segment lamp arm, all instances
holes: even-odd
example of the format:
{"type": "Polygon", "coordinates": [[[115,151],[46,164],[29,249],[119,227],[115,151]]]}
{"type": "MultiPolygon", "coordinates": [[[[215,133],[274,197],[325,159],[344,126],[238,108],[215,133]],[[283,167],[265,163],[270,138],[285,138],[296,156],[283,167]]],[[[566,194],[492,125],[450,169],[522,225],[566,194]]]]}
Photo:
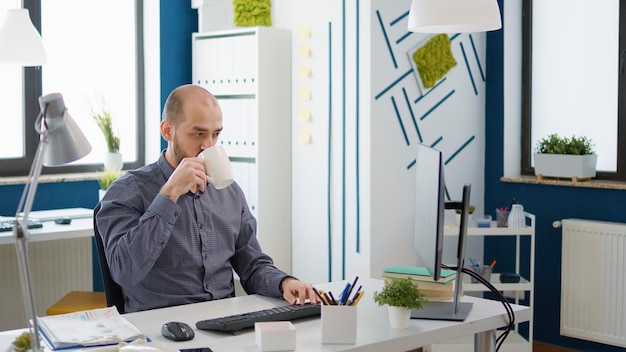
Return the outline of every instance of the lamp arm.
{"type": "Polygon", "coordinates": [[[35,195],[39,177],[40,176],[43,164],[43,157],[45,150],[47,137],[48,133],[47,129],[41,129],[41,122],[43,118],[43,113],[40,112],[35,122],[35,129],[41,136],[33,162],[31,166],[25,187],[16,211],[16,221],[20,219],[27,219],[32,207],[32,203],[35,195]],[[32,188],[34,188],[32,192],[28,192],[32,188]],[[23,215],[19,216],[21,212],[23,215]]]}
{"type": "Polygon", "coordinates": [[[22,290],[27,317],[32,321],[32,328],[27,320],[27,325],[30,331],[31,341],[31,348],[33,352],[38,352],[42,350],[41,347],[35,303],[27,244],[30,236],[28,227],[26,221],[31,210],[43,164],[43,157],[47,144],[47,130],[41,131],[41,137],[29,175],[28,180],[26,184],[17,209],[13,230],[13,235],[15,240],[22,290]]]}

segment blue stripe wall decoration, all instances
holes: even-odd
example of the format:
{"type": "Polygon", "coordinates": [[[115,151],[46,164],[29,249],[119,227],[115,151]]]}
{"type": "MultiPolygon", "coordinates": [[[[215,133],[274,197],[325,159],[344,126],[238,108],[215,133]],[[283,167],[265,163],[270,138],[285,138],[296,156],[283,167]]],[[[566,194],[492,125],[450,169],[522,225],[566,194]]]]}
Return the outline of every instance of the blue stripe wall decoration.
{"type": "MultiPolygon", "coordinates": [[[[480,206],[484,180],[484,173],[482,149],[484,145],[484,63],[484,38],[474,34],[456,33],[450,35],[451,51],[458,64],[430,88],[424,88],[418,79],[419,73],[412,63],[411,53],[428,38],[429,34],[407,33],[407,7],[381,1],[373,1],[371,29],[372,33],[371,54],[372,76],[372,131],[393,128],[393,134],[386,130],[384,139],[373,138],[371,148],[390,158],[396,157],[399,162],[387,161],[383,163],[387,168],[395,166],[397,176],[401,170],[405,173],[398,186],[388,184],[394,172],[376,169],[372,173],[372,213],[381,213],[389,219],[377,219],[372,215],[372,236],[389,231],[390,226],[407,231],[401,235],[394,233],[395,240],[401,242],[412,233],[412,224],[396,225],[389,218],[402,222],[412,219],[411,211],[415,195],[410,194],[413,180],[411,176],[416,165],[414,144],[423,143],[441,150],[445,157],[446,199],[461,197],[463,183],[472,183],[472,203],[480,206]],[[377,185],[385,185],[388,190],[376,192],[377,185]],[[468,172],[454,172],[461,170],[468,172]]],[[[375,276],[379,269],[390,263],[415,264],[415,255],[411,248],[411,241],[407,238],[405,249],[391,246],[375,254],[377,262],[370,265],[375,276]]],[[[381,164],[380,160],[371,160],[372,165],[381,164]]]]}
{"type": "MultiPolygon", "coordinates": [[[[407,31],[408,8],[405,3],[374,0],[366,3],[359,0],[325,1],[323,3],[306,5],[306,11],[294,14],[296,27],[324,19],[311,37],[312,57],[306,62],[314,66],[314,72],[327,72],[328,75],[311,77],[312,82],[327,91],[323,100],[317,100],[312,108],[325,118],[312,120],[311,128],[325,124],[319,138],[309,146],[294,144],[294,167],[315,165],[318,161],[302,157],[319,157],[321,174],[302,175],[306,180],[294,180],[294,208],[308,210],[299,214],[304,225],[294,228],[294,262],[299,263],[294,275],[311,274],[317,280],[319,271],[329,281],[352,277],[355,273],[376,276],[387,254],[390,261],[406,257],[405,253],[390,253],[398,249],[376,236],[405,236],[407,232],[402,222],[411,217],[407,212],[414,202],[410,182],[415,163],[414,144],[421,143],[437,146],[449,162],[445,168],[464,168],[469,159],[473,165],[482,165],[472,159],[483,144],[482,134],[476,130],[482,127],[475,119],[484,112],[482,66],[477,62],[482,56],[483,43],[480,37],[457,33],[451,36],[453,54],[459,64],[429,89],[420,89],[415,71],[411,64],[409,50],[424,40],[426,35],[407,31]],[[311,185],[321,179],[326,193],[324,204],[309,204],[298,195],[314,196],[311,185]],[[313,268],[301,258],[318,258],[323,255],[326,267],[313,268]],[[310,241],[321,235],[324,239],[314,246],[320,251],[311,253],[310,241]],[[468,82],[468,71],[473,76],[476,89],[468,82]],[[315,222],[318,211],[322,211],[323,222],[315,222]],[[397,203],[394,194],[404,200],[397,203]]],[[[464,176],[474,177],[473,173],[449,172],[445,182],[453,197],[464,176]]],[[[398,250],[411,252],[408,245],[398,250]]]]}

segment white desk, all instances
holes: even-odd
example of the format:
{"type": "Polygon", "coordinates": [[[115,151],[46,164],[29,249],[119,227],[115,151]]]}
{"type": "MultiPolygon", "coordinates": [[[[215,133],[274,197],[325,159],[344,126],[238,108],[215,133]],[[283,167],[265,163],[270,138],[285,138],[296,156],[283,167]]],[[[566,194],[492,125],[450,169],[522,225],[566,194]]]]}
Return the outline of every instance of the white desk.
{"type": "MultiPolygon", "coordinates": [[[[57,224],[52,221],[46,221],[42,222],[43,226],[42,228],[34,229],[29,229],[30,235],[29,242],[46,241],[50,240],[69,239],[74,238],[89,237],[93,236],[93,222],[92,218],[83,218],[79,219],[72,219],[71,224],[63,225],[57,224]]],[[[14,244],[13,235],[11,231],[7,231],[5,232],[0,232],[0,245],[9,244],[14,244]]]]}
{"type": "MultiPolygon", "coordinates": [[[[468,318],[463,322],[455,322],[424,320],[412,320],[408,329],[396,330],[389,327],[387,307],[379,307],[373,301],[373,292],[382,288],[382,281],[374,279],[361,279],[365,293],[358,306],[357,321],[357,343],[352,345],[326,345],[321,343],[321,319],[294,320],[297,333],[297,351],[404,351],[454,338],[488,332],[506,325],[507,319],[505,309],[499,302],[466,296],[462,300],[473,302],[474,306],[468,318]]],[[[256,352],[254,329],[249,329],[238,335],[234,335],[210,331],[196,330],[194,340],[183,342],[171,342],[160,335],[161,324],[172,321],[183,321],[195,328],[195,323],[199,320],[268,308],[286,304],[281,300],[255,295],[247,296],[128,314],[124,316],[152,340],[152,344],[170,351],[177,351],[181,348],[210,347],[215,352],[245,351],[256,352]]],[[[530,308],[512,304],[518,322],[528,321],[530,317],[530,308]]],[[[12,339],[18,335],[18,331],[0,332],[0,351],[11,343],[12,339]]],[[[315,285],[319,288],[339,292],[345,285],[346,281],[329,284],[315,285]]]]}
{"type": "MultiPolygon", "coordinates": [[[[52,221],[44,221],[42,228],[29,230],[29,253],[36,305],[37,313],[43,315],[48,307],[68,292],[73,290],[84,291],[89,291],[93,290],[92,248],[93,222],[91,217],[72,219],[71,224],[65,225],[56,224],[52,221]]],[[[0,232],[0,278],[3,283],[0,287],[0,330],[12,329],[26,325],[22,296],[13,235],[11,231],[0,232]]],[[[55,217],[78,214],[83,216],[92,210],[87,209],[81,210],[75,209],[55,209],[55,217]]],[[[45,217],[53,211],[43,211],[41,212],[32,212],[32,217],[45,217]]]]}

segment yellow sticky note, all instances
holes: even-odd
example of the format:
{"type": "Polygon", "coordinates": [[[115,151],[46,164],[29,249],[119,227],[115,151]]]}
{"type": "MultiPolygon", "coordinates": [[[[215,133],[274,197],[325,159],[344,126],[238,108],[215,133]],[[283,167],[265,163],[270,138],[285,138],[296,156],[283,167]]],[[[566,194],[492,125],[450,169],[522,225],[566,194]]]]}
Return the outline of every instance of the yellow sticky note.
{"type": "Polygon", "coordinates": [[[311,70],[310,66],[306,66],[306,65],[300,67],[297,73],[297,77],[300,78],[308,78],[311,74],[311,70]]]}
{"type": "Polygon", "coordinates": [[[312,114],[310,109],[308,108],[302,108],[299,113],[298,118],[299,121],[303,122],[307,122],[311,121],[312,114]]]}
{"type": "Polygon", "coordinates": [[[311,100],[311,88],[307,86],[305,86],[301,88],[299,94],[299,100],[303,101],[307,101],[311,100]]]}
{"type": "Polygon", "coordinates": [[[301,144],[311,144],[312,140],[312,136],[310,131],[305,129],[299,132],[298,139],[298,143],[301,144]]]}
{"type": "Polygon", "coordinates": [[[306,39],[310,38],[311,34],[310,26],[306,25],[302,25],[304,26],[300,26],[298,33],[298,38],[301,39],[306,39]]]}
{"type": "Polygon", "coordinates": [[[305,45],[301,45],[298,50],[298,57],[301,58],[305,58],[310,56],[311,54],[311,49],[310,45],[306,44],[305,45]]]}

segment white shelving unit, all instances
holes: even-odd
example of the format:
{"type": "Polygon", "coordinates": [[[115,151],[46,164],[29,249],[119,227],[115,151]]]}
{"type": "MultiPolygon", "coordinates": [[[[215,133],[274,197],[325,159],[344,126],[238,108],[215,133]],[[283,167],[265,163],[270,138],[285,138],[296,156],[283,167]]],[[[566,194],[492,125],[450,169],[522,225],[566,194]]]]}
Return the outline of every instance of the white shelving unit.
{"type": "MultiPolygon", "coordinates": [[[[516,325],[515,331],[509,334],[501,350],[505,352],[531,352],[533,339],[533,312],[534,296],[533,292],[534,278],[535,246],[535,215],[525,212],[527,226],[523,228],[509,228],[497,227],[496,222],[492,222],[489,228],[468,227],[467,236],[515,236],[515,272],[520,274],[521,244],[522,237],[530,236],[529,263],[530,278],[521,277],[519,283],[501,283],[499,273],[492,274],[490,282],[495,288],[504,293],[507,297],[511,295],[514,303],[519,304],[528,293],[528,300],[531,311],[531,318],[528,324],[529,328],[528,339],[518,334],[519,325],[516,325]]],[[[451,340],[445,343],[426,346],[424,352],[456,352],[473,351],[473,336],[451,340]]],[[[480,283],[471,283],[470,276],[464,275],[463,286],[464,293],[475,292],[485,292],[490,290],[480,283]]],[[[458,236],[458,226],[454,224],[446,224],[443,235],[452,236],[458,236]]]]}
{"type": "Polygon", "coordinates": [[[273,258],[276,266],[287,272],[291,272],[291,69],[291,34],[289,30],[266,27],[248,27],[239,29],[199,33],[192,35],[192,82],[206,88],[218,99],[223,113],[223,129],[218,143],[224,146],[232,163],[235,179],[245,193],[250,210],[257,220],[258,238],[263,250],[273,258]]]}

